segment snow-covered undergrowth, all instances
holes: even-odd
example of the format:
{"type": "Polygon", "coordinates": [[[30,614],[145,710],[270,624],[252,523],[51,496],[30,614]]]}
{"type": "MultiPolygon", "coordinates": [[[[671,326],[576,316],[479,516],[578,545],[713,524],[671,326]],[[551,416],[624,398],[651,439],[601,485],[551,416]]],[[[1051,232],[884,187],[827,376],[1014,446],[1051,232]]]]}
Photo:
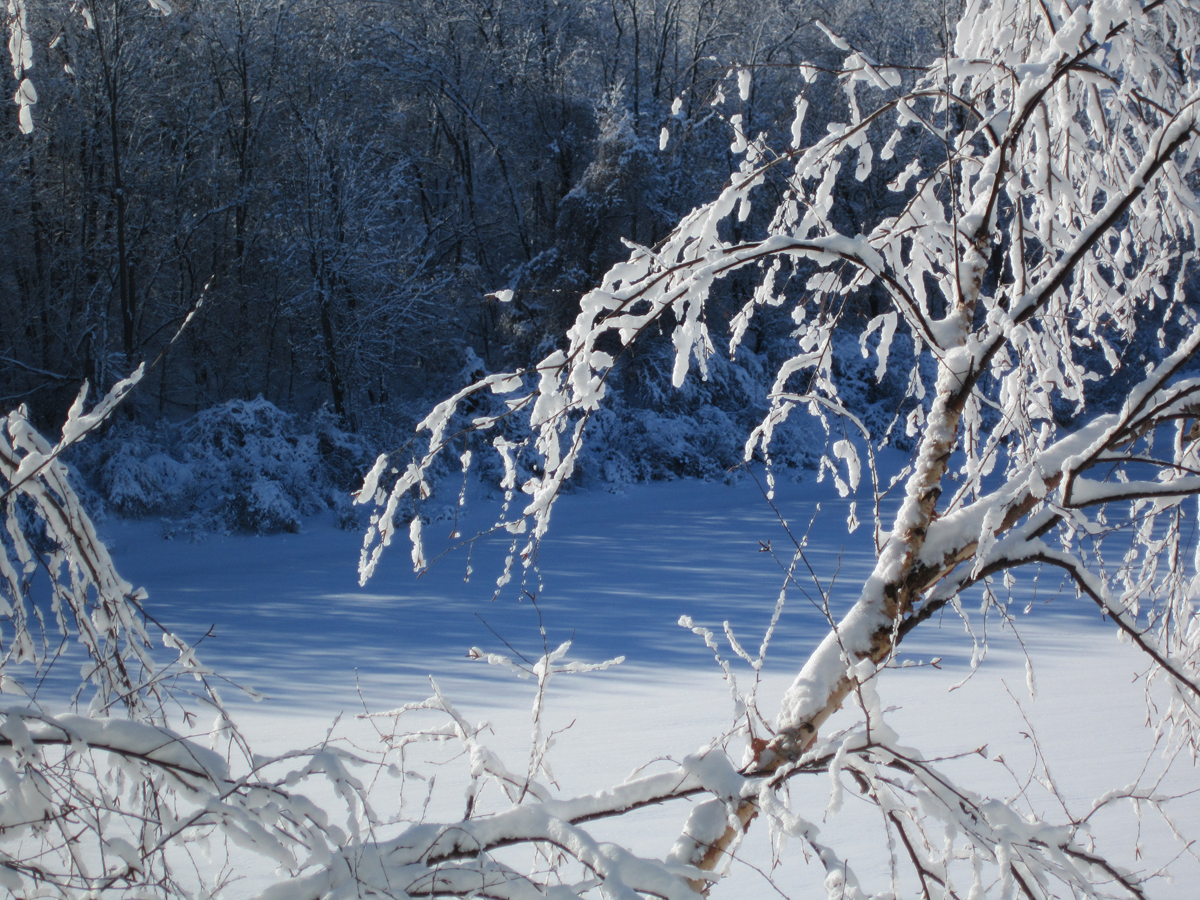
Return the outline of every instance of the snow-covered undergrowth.
{"type": "MultiPolygon", "coordinates": [[[[96,513],[161,520],[165,537],[245,532],[262,534],[298,530],[302,518],[332,508],[343,527],[355,528],[362,524],[348,501],[380,448],[380,439],[343,430],[326,408],[306,418],[259,398],[224,402],[177,424],[165,420],[153,425],[118,422],[106,436],[94,436],[71,451],[77,483],[96,513]]],[[[765,384],[775,356],[741,349],[734,360],[713,357],[707,379],[687,383],[680,392],[670,388],[671,347],[661,346],[623,368],[613,387],[613,403],[595,414],[573,483],[619,490],[629,484],[686,477],[712,479],[740,478],[743,447],[738,435],[750,431],[770,407],[765,384]]],[[[894,375],[876,380],[875,338],[838,331],[834,359],[864,422],[877,434],[891,433],[897,446],[911,447],[911,435],[905,435],[903,417],[920,403],[894,375]]],[[[798,478],[816,468],[829,435],[807,418],[799,417],[778,424],[773,463],[798,478]]],[[[488,375],[479,357],[468,348],[457,385],[470,385],[488,375]]],[[[497,488],[504,477],[503,467],[481,452],[475,473],[497,488]]],[[[506,412],[503,403],[485,394],[476,412],[497,416],[506,412]]],[[[900,334],[891,349],[893,356],[911,357],[911,342],[900,334]]],[[[435,469],[434,477],[454,477],[448,465],[435,469]]],[[[425,520],[446,518],[446,511],[425,512],[425,520]]],[[[531,474],[520,459],[517,472],[524,478],[531,474]]]]}
{"type": "MultiPolygon", "coordinates": [[[[677,390],[671,387],[672,347],[664,341],[618,369],[609,403],[597,410],[587,428],[587,440],[580,453],[579,468],[582,482],[617,485],[679,477],[738,478],[744,458],[743,435],[750,433],[770,410],[769,377],[790,349],[790,329],[783,328],[759,353],[740,346],[732,359],[716,353],[707,360],[707,376],[686,382],[677,390]]],[[[911,450],[914,434],[906,433],[905,416],[927,399],[913,397],[912,388],[894,369],[877,377],[879,336],[846,329],[834,332],[832,357],[839,376],[844,380],[847,399],[873,434],[889,435],[894,446],[911,450]]],[[[830,435],[812,417],[798,416],[778,422],[772,446],[772,463],[782,471],[817,470],[830,435]]],[[[912,344],[907,335],[889,338],[891,355],[906,362],[913,361],[912,344]]]]}
{"type": "Polygon", "coordinates": [[[234,400],[203,411],[180,424],[164,422],[153,428],[123,424],[107,437],[82,444],[72,460],[107,510],[124,517],[162,517],[165,536],[241,531],[264,533],[299,530],[301,518],[332,507],[347,524],[358,524],[348,509],[347,495],[372,457],[366,440],[340,429],[325,410],[306,422],[261,398],[248,401],[234,400]]]}

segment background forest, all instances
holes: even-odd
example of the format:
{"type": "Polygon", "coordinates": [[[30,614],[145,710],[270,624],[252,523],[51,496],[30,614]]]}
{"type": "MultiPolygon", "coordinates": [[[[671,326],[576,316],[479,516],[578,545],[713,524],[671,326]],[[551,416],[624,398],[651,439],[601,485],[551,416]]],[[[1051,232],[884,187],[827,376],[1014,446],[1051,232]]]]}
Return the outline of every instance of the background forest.
{"type": "MultiPolygon", "coordinates": [[[[203,309],[149,376],[84,466],[118,510],[135,513],[199,495],[197,460],[221,471],[207,482],[229,484],[229,468],[250,467],[259,492],[224,523],[259,528],[288,527],[305,505],[304,473],[348,488],[374,451],[410,429],[430,401],[489,372],[527,364],[553,346],[578,311],[578,300],[626,250],[622,238],[653,246],[682,215],[720,190],[737,166],[729,129],[787,135],[801,79],[811,108],[805,128],[818,135],[847,102],[832,74],[846,54],[829,42],[818,20],[876,59],[904,69],[942,53],[954,5],[857,1],[831,5],[763,0],[426,0],[419,2],[205,0],[168,7],[139,0],[102,0],[73,15],[66,4],[40,4],[29,11],[37,95],[32,133],[21,133],[16,104],[5,105],[0,136],[0,396],[6,409],[25,401],[42,427],[60,422],[82,379],[104,391],[142,360],[155,360],[203,294],[203,309]],[[292,460],[231,462],[222,433],[254,433],[292,460]],[[753,73],[752,90],[739,92],[738,71],[753,73]]],[[[737,438],[767,409],[763,377],[789,352],[790,318],[766,309],[735,359],[715,362],[710,379],[679,393],[667,389],[672,353],[669,340],[646,341],[615,376],[613,409],[591,427],[605,431],[584,471],[610,481],[687,474],[715,476],[741,457],[737,438]]],[[[862,184],[846,173],[837,186],[849,223],[878,221],[894,171],[882,162],[862,184]]],[[[752,287],[748,278],[731,278],[714,299],[709,327],[721,333],[752,287]]],[[[875,385],[863,362],[861,408],[894,417],[903,385],[875,385]]],[[[778,461],[805,464],[818,452],[798,436],[778,461]]],[[[861,325],[875,309],[849,310],[847,325],[861,325]]]]}

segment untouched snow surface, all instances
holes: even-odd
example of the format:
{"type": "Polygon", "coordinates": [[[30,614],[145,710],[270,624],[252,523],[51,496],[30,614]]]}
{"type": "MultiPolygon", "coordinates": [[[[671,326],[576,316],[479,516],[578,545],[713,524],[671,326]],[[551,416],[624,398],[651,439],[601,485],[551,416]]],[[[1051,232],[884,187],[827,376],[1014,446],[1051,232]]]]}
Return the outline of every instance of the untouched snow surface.
{"type": "MultiPolygon", "coordinates": [[[[440,560],[417,580],[404,547],[393,547],[366,588],[356,586],[360,535],[311,519],[302,533],[264,537],[216,537],[201,543],[160,540],[158,525],[110,521],[102,530],[122,574],[150,591],[150,608],[187,640],[201,640],[199,654],[210,666],[269,695],[256,705],[225,692],[243,729],[262,753],[319,743],[342,712],[334,733],[367,744],[377,739],[369,724],[350,718],[365,708],[384,710],[429,696],[428,674],[470,719],[493,723],[492,747],[513,770],[525,771],[536,684],[466,656],[471,647],[505,655],[540,656],[539,613],[551,648],[574,637],[567,659],[594,663],[623,654],[627,662],[606,672],[555,677],[545,702],[542,733],[560,730],[549,756],[563,796],[606,788],[657,759],[680,759],[728,731],[734,715],[729,692],[701,639],[676,624],[682,614],[717,633],[725,659],[733,657],[720,633],[726,619],[748,652],[755,656],[784,578],[767,544],[788,564],[791,542],[752,480],[731,486],[687,481],[634,487],[624,494],[583,493],[562,498],[527,589],[537,595],[537,608],[511,584],[492,601],[507,545],[499,538],[480,543],[472,553],[473,578],[464,583],[465,551],[440,560]]],[[[929,758],[968,754],[941,765],[965,786],[1006,800],[1027,783],[1039,749],[1072,815],[1082,817],[1101,793],[1137,780],[1151,787],[1165,767],[1146,728],[1141,658],[1055,575],[1019,583],[1010,610],[1033,663],[1037,693],[1031,698],[1022,647],[996,615],[972,618],[977,635],[987,631],[992,647],[969,681],[972,644],[956,615],[925,623],[902,647],[902,660],[941,658],[940,666],[891,670],[877,683],[893,729],[929,758]]],[[[868,528],[845,535],[847,507],[829,483],[779,484],[775,498],[797,537],[809,532],[809,562],[831,595],[834,616],[848,606],[874,561],[868,528]]],[[[792,781],[792,798],[872,891],[890,890],[888,855],[877,813],[847,789],[844,809],[823,821],[831,781],[824,775],[792,781]]],[[[824,874],[793,841],[774,870],[766,828],[756,822],[731,876],[713,895],[726,898],[777,896],[807,897],[819,890],[824,874]]],[[[771,646],[759,691],[759,707],[771,718],[795,672],[825,632],[825,613],[793,587],[771,646]]],[[[1184,849],[1150,810],[1140,825],[1125,800],[1093,820],[1098,849],[1135,871],[1155,871],[1184,849]]],[[[594,826],[597,837],[631,842],[638,852],[666,855],[688,816],[689,804],[681,802],[594,826]]],[[[405,816],[445,821],[462,815],[466,765],[460,760],[423,769],[439,779],[431,797],[397,799],[405,816]]],[[[1176,880],[1153,882],[1150,897],[1194,898],[1200,865],[1185,855],[1175,863],[1176,880]]],[[[1156,788],[1160,794],[1200,789],[1200,773],[1181,758],[1156,788]]],[[[1200,799],[1186,796],[1168,805],[1184,834],[1200,835],[1200,799]]],[[[233,895],[249,894],[272,881],[269,862],[249,867],[233,895]]],[[[1062,822],[1060,803],[1034,782],[1027,791],[1034,810],[1062,822]]],[[[417,748],[405,760],[416,769],[423,754],[444,761],[452,754],[417,748]]],[[[750,666],[734,659],[742,689],[754,683],[750,666]]],[[[457,526],[467,535],[485,522],[477,512],[457,526]]],[[[452,521],[428,523],[427,536],[450,533],[452,521]]],[[[852,712],[843,710],[827,728],[851,724],[852,712]]],[[[818,597],[806,572],[802,579],[810,598],[818,597]]]]}

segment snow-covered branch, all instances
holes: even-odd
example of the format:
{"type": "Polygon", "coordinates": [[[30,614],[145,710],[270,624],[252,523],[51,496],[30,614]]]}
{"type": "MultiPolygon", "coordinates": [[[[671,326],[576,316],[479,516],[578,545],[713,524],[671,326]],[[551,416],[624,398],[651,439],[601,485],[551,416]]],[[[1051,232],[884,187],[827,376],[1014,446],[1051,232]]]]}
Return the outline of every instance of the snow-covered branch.
{"type": "MultiPolygon", "coordinates": [[[[1189,3],[1040,5],[974,0],[964,13],[951,56],[934,64],[912,90],[902,95],[868,63],[842,73],[851,116],[807,148],[799,144],[806,101],[798,101],[793,148],[774,156],[763,137],[735,142],[745,158],[721,197],[692,213],[657,247],[637,247],[583,302],[565,344],[538,365],[507,407],[527,412],[531,438],[517,448],[505,436],[494,443],[507,462],[523,453],[535,473],[518,486],[512,465],[504,488],[529,497],[511,531],[530,529],[522,552],[527,563],[548,522],[553,500],[573,471],[588,417],[604,399],[607,373],[654,322],[671,330],[676,386],[715,351],[704,316],[713,282],[748,266],[764,271],[762,284],[734,321],[732,353],[758,307],[791,303],[798,351],[776,374],[768,413],[746,443],[746,457],[767,460],[778,424],[805,409],[830,432],[828,416],[846,413],[831,348],[836,331],[851,328],[851,298],[871,292],[888,305],[865,325],[864,340],[878,330],[878,379],[900,364],[889,351],[901,333],[912,347],[904,431],[919,438],[899,511],[875,530],[886,538],[858,599],[808,660],[785,696],[774,739],[755,755],[755,772],[779,771],[805,756],[826,721],[864,682],[859,666],[882,667],[906,634],[970,585],[1023,565],[1065,565],[1185,693],[1196,689],[1196,672],[1169,660],[1195,652],[1194,608],[1186,579],[1163,579],[1150,564],[1103,574],[1082,562],[1107,535],[1111,507],[1127,504],[1132,521],[1154,519],[1200,491],[1200,460],[1195,459],[1196,382],[1192,379],[1200,322],[1187,294],[1200,211],[1195,189],[1198,95],[1194,51],[1200,18],[1189,3]],[[860,182],[883,164],[902,169],[889,186],[899,208],[846,229],[835,205],[847,161],[860,182]],[[764,237],[730,242],[726,222],[745,220],[757,188],[771,180],[784,191],[764,237]],[[1135,618],[1147,601],[1162,632],[1153,642],[1135,618]],[[1117,409],[1098,382],[1120,378],[1127,398],[1117,409]],[[776,287],[784,271],[802,277],[801,293],[776,287]],[[1158,452],[1169,430],[1177,432],[1173,450],[1158,452]]],[[[740,801],[735,823],[712,841],[696,843],[689,862],[712,869],[760,808],[752,795],[740,801]]],[[[373,480],[360,497],[380,505],[376,534],[390,528],[400,497],[420,483],[423,461],[384,492],[373,480]]],[[[838,441],[822,464],[856,484],[860,453],[887,436],[870,434],[866,447],[838,441]]],[[[1134,539],[1157,554],[1183,540],[1172,523],[1165,537],[1150,524],[1134,527],[1134,539]]],[[[460,407],[455,399],[425,422],[439,453],[460,407]]],[[[1039,880],[1030,869],[1013,866],[1011,878],[1039,880]]],[[[493,427],[495,418],[462,423],[468,429],[493,427]]],[[[912,855],[925,880],[935,871],[912,855]]],[[[911,854],[908,831],[892,818],[911,854]]]]}

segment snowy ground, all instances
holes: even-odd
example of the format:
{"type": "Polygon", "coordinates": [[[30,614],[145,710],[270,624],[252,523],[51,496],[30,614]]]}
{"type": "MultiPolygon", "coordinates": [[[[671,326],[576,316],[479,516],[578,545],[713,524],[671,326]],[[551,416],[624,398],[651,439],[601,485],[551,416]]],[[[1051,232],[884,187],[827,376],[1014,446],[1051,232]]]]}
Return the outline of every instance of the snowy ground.
{"type": "MultiPolygon", "coordinates": [[[[624,494],[584,492],[562,498],[529,589],[537,595],[537,608],[512,587],[492,600],[506,547],[495,541],[475,547],[471,582],[464,582],[465,552],[440,560],[424,578],[413,577],[406,547],[393,547],[371,584],[360,589],[355,569],[361,537],[316,519],[299,535],[215,538],[199,543],[161,541],[154,524],[110,521],[101,529],[124,576],[150,591],[152,610],[186,638],[202,636],[201,657],[212,667],[269,695],[255,706],[227,692],[243,728],[264,752],[320,742],[336,715],[346,713],[336,733],[370,741],[368,726],[348,718],[364,708],[385,709],[428,696],[428,674],[473,719],[489,719],[495,728],[494,747],[514,769],[524,769],[533,686],[465,655],[471,646],[512,656],[502,641],[532,658],[540,654],[539,612],[551,646],[574,636],[571,658],[592,662],[623,654],[627,662],[609,672],[560,678],[551,685],[546,728],[565,728],[551,756],[565,794],[601,789],[654,759],[691,753],[728,729],[733,715],[728,691],[703,641],[675,624],[683,613],[718,632],[726,619],[752,654],[756,651],[784,580],[768,545],[790,560],[788,537],[752,480],[733,485],[681,482],[633,487],[624,494]]],[[[970,788],[1007,799],[1018,791],[1035,765],[1034,736],[1072,815],[1085,814],[1098,794],[1140,778],[1149,786],[1164,768],[1146,729],[1140,658],[1056,578],[1020,585],[1012,611],[1035,667],[1037,698],[1027,688],[1024,655],[1011,630],[990,619],[991,648],[977,674],[955,690],[970,672],[971,644],[956,616],[925,624],[904,647],[906,659],[942,658],[941,666],[888,671],[879,688],[903,742],[937,757],[984,749],[944,766],[970,788]]],[[[797,536],[808,531],[818,500],[823,508],[811,526],[809,561],[831,593],[834,615],[850,601],[872,559],[869,530],[845,534],[846,506],[825,483],[780,484],[778,503],[797,536]]],[[[791,589],[759,692],[761,708],[770,716],[797,667],[824,632],[825,613],[791,589]]],[[[1126,804],[1095,821],[1098,848],[1131,869],[1153,871],[1184,849],[1151,812],[1139,823],[1126,804]]],[[[850,798],[844,810],[822,826],[822,833],[854,865],[868,890],[889,889],[887,856],[877,819],[850,798]]],[[[685,804],[649,810],[598,831],[658,855],[666,852],[686,818],[685,804]]],[[[728,898],[778,896],[763,878],[772,861],[765,828],[758,827],[742,850],[745,860],[714,896],[728,898]]],[[[822,875],[792,843],[770,879],[788,897],[810,896],[822,875]]],[[[436,769],[441,786],[427,811],[436,821],[461,814],[461,761],[436,769]]],[[[1175,883],[1158,880],[1150,897],[1195,898],[1200,865],[1186,857],[1177,862],[1175,883]]],[[[830,785],[825,776],[792,787],[808,818],[821,821],[830,785]]],[[[1200,789],[1200,773],[1180,759],[1158,788],[1161,794],[1200,789]]],[[[1169,805],[1183,832],[1200,836],[1200,798],[1185,797],[1169,805]]],[[[1034,783],[1027,792],[1037,812],[1061,811],[1052,795],[1034,783]]],[[[235,896],[269,882],[269,867],[247,870],[235,896]]],[[[424,800],[408,797],[404,813],[416,816],[424,800]]],[[[738,664],[743,686],[750,684],[750,667],[738,664]]],[[[459,523],[464,533],[481,518],[459,523]]]]}

